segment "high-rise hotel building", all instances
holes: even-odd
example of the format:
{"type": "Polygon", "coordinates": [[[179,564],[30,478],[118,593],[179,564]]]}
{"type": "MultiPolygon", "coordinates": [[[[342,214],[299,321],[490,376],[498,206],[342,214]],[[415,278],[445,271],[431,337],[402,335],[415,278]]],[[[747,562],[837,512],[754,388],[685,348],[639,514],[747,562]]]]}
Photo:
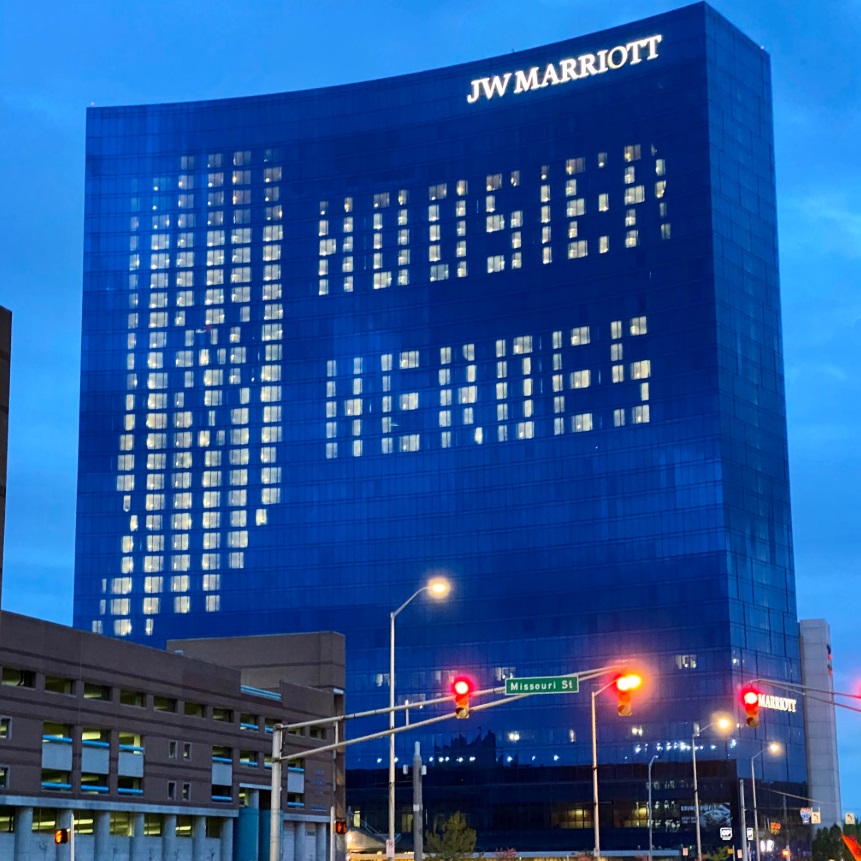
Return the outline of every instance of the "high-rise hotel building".
{"type": "MultiPolygon", "coordinates": [[[[336,629],[347,634],[348,712],[387,705],[389,615],[435,572],[445,572],[454,586],[446,602],[416,599],[397,619],[397,699],[415,702],[442,696],[460,671],[487,688],[510,676],[549,676],[634,660],[649,673],[631,719],[618,718],[610,692],[597,697],[599,755],[608,781],[634,775],[629,791],[606,789],[600,815],[611,845],[644,845],[645,767],[655,755],[656,845],[692,835],[691,742],[697,722],[703,799],[719,810],[737,801],[736,762],[743,777],[765,741],[781,741],[784,755],[764,758],[763,780],[805,781],[801,714],[768,710],[758,731],[743,726],[724,739],[708,726],[719,709],[736,714],[738,685],[754,676],[800,681],[789,497],[777,253],[769,55],[706,5],[695,6],[560,43],[449,68],[327,89],[206,102],[89,109],[87,139],[86,230],[75,625],[155,645],[172,638],[336,629]]],[[[590,762],[589,685],[578,695],[533,697],[398,741],[401,762],[420,738],[434,780],[457,785],[439,803],[467,809],[489,845],[591,845],[592,797],[577,768],[590,762]]],[[[385,766],[386,742],[352,748],[352,774],[385,766]]],[[[359,806],[371,819],[381,794],[368,792],[359,806]]],[[[706,840],[716,840],[720,812],[704,821],[706,840]]],[[[396,830],[410,832],[405,795],[396,830]]]]}

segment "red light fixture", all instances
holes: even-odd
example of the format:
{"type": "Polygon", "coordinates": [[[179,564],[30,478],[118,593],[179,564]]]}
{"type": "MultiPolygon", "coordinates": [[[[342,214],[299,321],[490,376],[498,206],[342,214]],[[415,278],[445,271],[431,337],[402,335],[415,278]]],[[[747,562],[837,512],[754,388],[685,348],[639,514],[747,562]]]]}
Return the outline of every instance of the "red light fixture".
{"type": "Polygon", "coordinates": [[[638,689],[642,684],[642,678],[639,674],[633,673],[626,673],[619,676],[614,683],[618,697],[618,714],[621,716],[630,716],[632,713],[632,692],[638,689]]]}
{"type": "Polygon", "coordinates": [[[473,684],[470,679],[463,677],[459,677],[454,680],[452,687],[455,697],[455,717],[459,719],[464,719],[468,718],[470,711],[470,696],[473,690],[473,684]]]}
{"type": "Polygon", "coordinates": [[[746,714],[746,722],[749,727],[756,728],[760,725],[759,709],[760,695],[760,691],[753,687],[747,687],[742,690],[741,697],[746,714]]]}

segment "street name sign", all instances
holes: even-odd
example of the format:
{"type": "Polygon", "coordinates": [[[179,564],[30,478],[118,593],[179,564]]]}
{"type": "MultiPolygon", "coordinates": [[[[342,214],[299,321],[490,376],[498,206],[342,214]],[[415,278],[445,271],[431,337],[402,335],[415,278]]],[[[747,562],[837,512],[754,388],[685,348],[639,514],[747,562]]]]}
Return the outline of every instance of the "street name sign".
{"type": "Polygon", "coordinates": [[[509,678],[505,679],[505,695],[537,694],[579,693],[579,679],[577,675],[568,676],[509,678]]]}

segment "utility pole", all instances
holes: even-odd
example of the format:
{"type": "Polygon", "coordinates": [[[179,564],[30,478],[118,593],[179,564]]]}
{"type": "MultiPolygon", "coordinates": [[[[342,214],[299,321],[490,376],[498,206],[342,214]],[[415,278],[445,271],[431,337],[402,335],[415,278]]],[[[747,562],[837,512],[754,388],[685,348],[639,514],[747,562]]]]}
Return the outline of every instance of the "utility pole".
{"type": "Polygon", "coordinates": [[[416,741],[412,766],[413,772],[413,845],[414,861],[423,861],[423,809],[422,786],[423,767],[420,750],[420,743],[416,741]]]}
{"type": "Polygon", "coordinates": [[[744,786],[744,780],[739,778],[739,803],[740,819],[741,835],[742,861],[749,861],[746,820],[744,786]]]}

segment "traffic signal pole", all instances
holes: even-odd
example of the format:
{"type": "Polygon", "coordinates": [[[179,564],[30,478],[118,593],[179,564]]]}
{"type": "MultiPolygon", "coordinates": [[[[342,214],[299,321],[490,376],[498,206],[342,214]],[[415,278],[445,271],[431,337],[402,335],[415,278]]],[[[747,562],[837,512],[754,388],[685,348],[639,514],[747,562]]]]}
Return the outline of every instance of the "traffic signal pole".
{"type": "MultiPolygon", "coordinates": [[[[270,842],[269,861],[280,861],[281,815],[281,793],[283,764],[312,755],[333,751],[339,751],[354,744],[380,739],[432,725],[456,717],[454,713],[448,713],[417,722],[387,729],[353,739],[336,740],[334,743],[287,755],[282,753],[285,730],[339,723],[349,718],[365,717],[416,708],[416,702],[388,709],[380,709],[301,722],[293,724],[276,724],[273,728],[273,743],[271,777],[270,842]]],[[[502,699],[469,707],[472,713],[508,704],[535,694],[529,693],[506,696],[502,699]]],[[[577,674],[580,679],[588,680],[619,669],[619,664],[592,669],[577,674]]],[[[501,686],[471,692],[473,696],[505,693],[505,687],[501,686]]],[[[421,706],[455,701],[454,694],[422,702],[421,706]]]]}

